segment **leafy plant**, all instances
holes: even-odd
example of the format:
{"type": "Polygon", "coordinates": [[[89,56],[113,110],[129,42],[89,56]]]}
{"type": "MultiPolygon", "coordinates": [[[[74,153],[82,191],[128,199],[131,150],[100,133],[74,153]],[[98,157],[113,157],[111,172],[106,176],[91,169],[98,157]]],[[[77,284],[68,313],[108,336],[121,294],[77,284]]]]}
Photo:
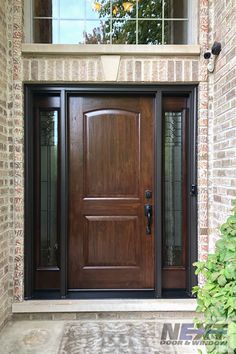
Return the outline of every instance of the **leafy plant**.
{"type": "Polygon", "coordinates": [[[197,286],[193,288],[193,293],[197,293],[197,312],[202,312],[204,315],[204,321],[196,319],[196,325],[199,327],[203,326],[205,330],[204,338],[206,341],[206,346],[208,353],[214,354],[229,353],[236,353],[236,203],[234,203],[233,213],[221,227],[221,237],[216,243],[215,253],[209,255],[205,262],[197,262],[193,264],[196,266],[196,274],[201,274],[205,277],[205,282],[203,286],[197,286]]]}

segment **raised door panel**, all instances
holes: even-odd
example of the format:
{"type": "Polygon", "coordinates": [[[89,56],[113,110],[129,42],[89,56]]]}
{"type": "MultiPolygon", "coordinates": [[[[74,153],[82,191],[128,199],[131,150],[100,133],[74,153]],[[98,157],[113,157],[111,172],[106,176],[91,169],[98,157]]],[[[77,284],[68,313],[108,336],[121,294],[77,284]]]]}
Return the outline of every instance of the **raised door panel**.
{"type": "Polygon", "coordinates": [[[140,144],[139,116],[137,113],[119,110],[114,110],[109,109],[95,111],[84,114],[84,166],[85,173],[84,177],[85,185],[85,197],[138,197],[139,188],[140,144]]]}
{"type": "Polygon", "coordinates": [[[139,234],[138,217],[136,216],[86,216],[86,230],[84,234],[84,268],[92,267],[95,268],[104,267],[109,268],[139,266],[140,240],[139,234]]]}

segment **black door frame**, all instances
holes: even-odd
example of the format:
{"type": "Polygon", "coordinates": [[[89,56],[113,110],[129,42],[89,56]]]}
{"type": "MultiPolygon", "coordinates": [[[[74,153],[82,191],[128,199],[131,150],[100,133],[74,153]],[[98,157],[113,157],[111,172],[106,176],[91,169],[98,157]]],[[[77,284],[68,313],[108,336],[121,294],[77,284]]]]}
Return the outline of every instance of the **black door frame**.
{"type": "MultiPolygon", "coordinates": [[[[162,124],[162,97],[165,95],[188,95],[189,113],[189,122],[188,131],[190,143],[188,147],[189,162],[188,163],[188,199],[187,203],[188,211],[188,233],[190,240],[188,248],[188,271],[187,282],[188,288],[187,290],[190,297],[192,287],[197,284],[197,279],[193,268],[192,263],[198,259],[197,242],[197,194],[190,193],[192,185],[197,185],[197,85],[88,85],[49,85],[27,84],[25,87],[25,150],[25,216],[24,255],[25,269],[24,273],[25,287],[25,299],[31,299],[35,297],[34,286],[34,188],[33,184],[34,178],[33,160],[34,156],[33,145],[33,95],[41,93],[58,94],[61,98],[61,174],[61,188],[60,192],[61,206],[61,218],[60,223],[61,233],[60,278],[61,282],[60,291],[57,295],[52,295],[55,298],[64,298],[68,297],[67,283],[67,241],[68,219],[67,215],[68,197],[68,171],[67,130],[67,99],[68,95],[74,93],[84,94],[105,93],[114,94],[151,95],[155,97],[156,104],[155,111],[155,181],[156,183],[154,196],[156,209],[155,215],[155,290],[147,294],[147,292],[141,291],[134,292],[130,291],[113,291],[102,294],[97,291],[89,292],[84,293],[83,297],[122,297],[128,297],[143,298],[147,297],[162,298],[162,206],[162,171],[162,124]],[[158,155],[156,152],[158,146],[158,155]]],[[[70,298],[81,298],[81,294],[74,294],[70,298]]],[[[51,297],[51,295],[45,295],[46,298],[51,297]]]]}

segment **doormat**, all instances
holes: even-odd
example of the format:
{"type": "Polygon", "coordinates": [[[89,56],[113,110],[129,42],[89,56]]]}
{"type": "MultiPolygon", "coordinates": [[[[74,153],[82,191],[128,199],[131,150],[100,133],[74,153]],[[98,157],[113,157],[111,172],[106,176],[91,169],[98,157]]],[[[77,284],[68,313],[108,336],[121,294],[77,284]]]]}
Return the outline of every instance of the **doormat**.
{"type": "Polygon", "coordinates": [[[163,323],[157,322],[138,321],[126,322],[109,321],[103,322],[97,322],[93,322],[69,323],[65,324],[64,331],[60,345],[59,354],[66,354],[70,353],[77,354],[90,354],[94,353],[99,354],[125,354],[129,353],[136,354],[154,354],[197,353],[197,350],[193,349],[190,344],[186,349],[182,346],[176,346],[169,343],[166,345],[162,345],[161,340],[162,331],[163,327],[163,323]]]}

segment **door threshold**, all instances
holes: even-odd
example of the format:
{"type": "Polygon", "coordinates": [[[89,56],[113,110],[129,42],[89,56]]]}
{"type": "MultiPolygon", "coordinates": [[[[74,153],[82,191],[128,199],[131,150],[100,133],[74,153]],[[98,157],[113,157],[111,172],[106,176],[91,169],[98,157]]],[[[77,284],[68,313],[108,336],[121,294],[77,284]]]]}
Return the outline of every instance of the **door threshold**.
{"type": "Polygon", "coordinates": [[[182,289],[163,289],[161,297],[157,296],[156,291],[147,289],[145,290],[111,290],[85,289],[75,290],[70,289],[67,293],[65,297],[62,297],[59,290],[39,290],[34,292],[33,297],[26,300],[51,300],[68,299],[66,300],[75,299],[79,300],[84,299],[84,300],[95,299],[154,299],[158,298],[169,299],[187,299],[192,297],[186,290],[182,289]]]}
{"type": "MultiPolygon", "coordinates": [[[[152,290],[109,290],[87,289],[69,289],[66,295],[63,299],[75,299],[79,300],[82,299],[86,300],[93,299],[156,299],[156,291],[152,290]]],[[[35,291],[31,299],[39,300],[62,299],[60,291],[46,291],[42,290],[40,291],[35,291]]]]}
{"type": "Polygon", "coordinates": [[[60,313],[83,312],[194,312],[196,309],[196,299],[122,299],[107,299],[83,300],[85,299],[77,300],[69,300],[29,300],[18,303],[12,303],[12,310],[13,314],[20,313],[60,313]]]}

